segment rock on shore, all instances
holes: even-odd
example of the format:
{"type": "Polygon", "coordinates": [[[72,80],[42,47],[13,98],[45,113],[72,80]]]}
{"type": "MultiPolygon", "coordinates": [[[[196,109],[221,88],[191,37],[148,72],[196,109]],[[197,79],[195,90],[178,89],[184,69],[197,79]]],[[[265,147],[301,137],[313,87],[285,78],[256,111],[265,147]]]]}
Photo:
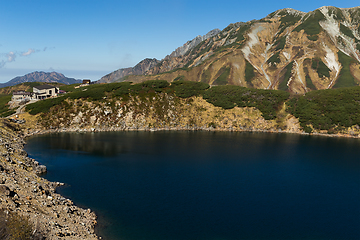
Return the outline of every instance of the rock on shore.
{"type": "Polygon", "coordinates": [[[29,219],[36,231],[42,232],[46,237],[46,239],[99,239],[94,232],[94,228],[96,224],[96,214],[89,209],[83,209],[75,206],[71,200],[67,199],[56,193],[56,187],[63,184],[49,181],[39,176],[46,171],[46,167],[40,164],[33,159],[29,158],[23,148],[25,143],[23,139],[24,135],[16,128],[16,124],[14,124],[5,119],[0,119],[0,209],[6,213],[14,212],[29,219]]]}

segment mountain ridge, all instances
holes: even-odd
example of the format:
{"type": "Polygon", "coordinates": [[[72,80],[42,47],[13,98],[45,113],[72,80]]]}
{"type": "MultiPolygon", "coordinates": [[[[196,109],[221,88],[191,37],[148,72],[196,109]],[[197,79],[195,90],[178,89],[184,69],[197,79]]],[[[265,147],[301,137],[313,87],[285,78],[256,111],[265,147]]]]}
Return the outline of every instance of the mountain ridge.
{"type": "Polygon", "coordinates": [[[241,22],[231,24],[221,31],[204,40],[181,55],[170,54],[146,72],[140,75],[129,75],[119,81],[141,82],[147,80],[163,79],[170,82],[176,79],[204,82],[214,85],[237,85],[247,87],[266,89],[280,89],[295,93],[303,94],[311,90],[333,88],[348,86],[355,86],[360,84],[360,7],[348,8],[340,8],[325,6],[307,13],[288,8],[278,10],[259,20],[253,20],[245,23],[241,22]]]}
{"type": "Polygon", "coordinates": [[[50,72],[36,71],[27,74],[23,76],[20,76],[16,77],[5,83],[0,84],[0,88],[17,85],[18,84],[26,82],[45,82],[49,83],[54,82],[60,83],[67,84],[81,83],[81,80],[77,80],[73,78],[68,78],[63,75],[63,74],[55,72],[50,72]]]}
{"type": "MultiPolygon", "coordinates": [[[[112,82],[129,75],[140,75],[144,74],[161,62],[161,60],[146,58],[133,67],[119,69],[102,77],[97,83],[107,83],[112,82]]],[[[169,55],[168,55],[163,59],[169,59],[181,56],[185,54],[189,50],[193,48],[201,42],[207,38],[212,37],[221,31],[218,29],[213,29],[203,36],[199,35],[193,39],[188,41],[184,44],[176,49],[169,55]]]]}
{"type": "Polygon", "coordinates": [[[133,67],[126,68],[122,68],[115,71],[104,76],[99,80],[98,79],[97,83],[106,83],[113,82],[126,76],[131,75],[139,75],[143,74],[160,62],[160,61],[154,58],[153,59],[147,58],[146,58],[133,67]]]}

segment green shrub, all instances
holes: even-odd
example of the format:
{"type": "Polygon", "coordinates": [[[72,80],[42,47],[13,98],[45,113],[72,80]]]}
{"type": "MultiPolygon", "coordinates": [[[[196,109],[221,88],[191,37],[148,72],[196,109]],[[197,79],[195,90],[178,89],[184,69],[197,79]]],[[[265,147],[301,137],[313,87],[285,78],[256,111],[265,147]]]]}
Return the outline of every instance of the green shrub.
{"type": "Polygon", "coordinates": [[[122,82],[116,90],[114,90],[113,95],[114,96],[124,96],[129,94],[131,86],[131,83],[129,82],[122,82]]]}
{"type": "Polygon", "coordinates": [[[303,129],[305,132],[310,134],[313,130],[310,126],[304,126],[303,129]]]}
{"type": "MultiPolygon", "coordinates": [[[[350,14],[350,16],[353,22],[358,21],[360,21],[360,8],[355,9],[355,7],[350,14]]],[[[360,25],[359,28],[360,30],[360,25]]]]}
{"type": "Polygon", "coordinates": [[[184,75],[181,75],[177,77],[172,81],[185,81],[186,80],[184,75]]]}
{"type": "Polygon", "coordinates": [[[311,79],[309,75],[307,70],[305,71],[306,73],[305,77],[307,89],[308,88],[312,90],[316,90],[316,88],[311,79]]]}
{"type": "Polygon", "coordinates": [[[320,78],[321,77],[330,77],[330,70],[323,62],[320,58],[316,58],[312,59],[312,66],[311,64],[312,69],[316,70],[320,78]]]}
{"type": "Polygon", "coordinates": [[[131,85],[129,90],[131,94],[136,94],[134,95],[147,93],[152,90],[153,91],[160,92],[164,89],[168,87],[170,85],[167,81],[163,80],[149,80],[144,82],[132,85],[131,85]]]}
{"type": "Polygon", "coordinates": [[[12,96],[10,95],[0,95],[0,117],[6,117],[11,115],[11,114],[15,113],[14,109],[9,109],[8,103],[11,99],[12,96]]]}
{"type": "Polygon", "coordinates": [[[146,81],[142,83],[139,83],[141,86],[151,88],[156,90],[168,87],[170,85],[167,81],[163,80],[148,80],[150,81],[146,81]]]}
{"type": "Polygon", "coordinates": [[[274,46],[276,46],[275,51],[278,50],[280,50],[284,49],[286,42],[286,36],[284,36],[280,38],[274,43],[274,46]]]}
{"type": "Polygon", "coordinates": [[[301,18],[300,14],[299,16],[293,15],[290,13],[284,12],[286,13],[281,14],[282,16],[280,20],[281,24],[280,27],[284,27],[285,28],[292,25],[296,24],[301,18]]]}
{"type": "Polygon", "coordinates": [[[40,113],[44,113],[48,112],[51,107],[58,105],[66,99],[66,96],[62,96],[62,97],[46,99],[44,100],[40,100],[34,103],[29,104],[26,106],[26,110],[31,114],[34,115],[40,113]]]}
{"type": "Polygon", "coordinates": [[[245,40],[244,34],[251,28],[251,23],[247,23],[241,26],[240,27],[237,33],[236,38],[238,39],[235,41],[239,43],[245,40]]]}
{"type": "Polygon", "coordinates": [[[293,30],[299,32],[302,30],[304,30],[307,35],[308,39],[312,41],[316,41],[318,39],[318,35],[321,31],[322,29],[320,25],[319,24],[320,21],[325,20],[325,18],[323,14],[322,14],[320,10],[315,10],[314,12],[308,13],[306,17],[305,18],[306,20],[299,25],[293,30]]]}
{"type": "Polygon", "coordinates": [[[329,10],[329,15],[332,15],[333,14],[334,19],[340,21],[344,21],[345,19],[342,12],[339,8],[333,7],[332,6],[329,10]]]}
{"type": "Polygon", "coordinates": [[[174,90],[176,96],[184,98],[192,97],[193,96],[197,96],[203,93],[204,91],[205,90],[209,88],[209,84],[201,82],[185,81],[177,81],[172,83],[170,87],[174,90]]]}
{"type": "Polygon", "coordinates": [[[270,57],[267,61],[268,64],[273,63],[271,64],[276,63],[280,63],[280,56],[279,58],[280,52],[276,52],[273,56],[270,57]]]}
{"type": "Polygon", "coordinates": [[[65,85],[60,87],[59,88],[59,89],[64,91],[67,92],[72,92],[78,90],[78,91],[81,89],[76,89],[74,88],[80,85],[80,83],[78,84],[65,85]]]}
{"type": "Polygon", "coordinates": [[[339,74],[339,76],[335,83],[333,87],[336,88],[347,87],[356,86],[355,80],[350,71],[350,65],[356,61],[352,58],[339,51],[338,53],[338,57],[339,61],[342,65],[342,68],[339,74]]]}
{"type": "Polygon", "coordinates": [[[251,88],[253,86],[252,84],[252,80],[255,76],[254,67],[246,60],[245,59],[246,64],[245,73],[245,80],[251,88]]]}
{"type": "Polygon", "coordinates": [[[294,61],[293,61],[287,65],[285,69],[286,69],[286,71],[284,75],[284,79],[280,82],[278,89],[279,87],[279,90],[283,90],[284,91],[288,90],[288,85],[287,87],[288,80],[289,80],[291,76],[291,72],[293,67],[294,61]]]}
{"type": "Polygon", "coordinates": [[[352,32],[349,28],[342,24],[340,24],[340,31],[347,36],[353,39],[356,39],[352,32]]]}
{"type": "Polygon", "coordinates": [[[230,85],[224,86],[215,86],[211,88],[204,92],[203,96],[206,101],[216,106],[221,107],[225,109],[230,109],[236,106],[241,107],[254,107],[258,109],[262,112],[263,117],[268,120],[276,118],[276,113],[279,109],[284,101],[289,98],[289,93],[283,91],[273,90],[253,89],[242,87],[230,85]]]}
{"type": "Polygon", "coordinates": [[[304,126],[312,125],[314,129],[323,130],[329,130],[331,129],[335,131],[340,128],[349,127],[355,125],[360,125],[360,87],[351,87],[349,88],[333,89],[312,91],[305,94],[305,96],[301,96],[290,100],[287,104],[287,111],[289,112],[299,119],[301,125],[305,130],[304,126]]]}
{"type": "Polygon", "coordinates": [[[215,80],[213,84],[216,85],[226,85],[228,82],[228,78],[230,74],[230,67],[223,66],[219,71],[220,72],[221,72],[220,76],[215,80]]]}

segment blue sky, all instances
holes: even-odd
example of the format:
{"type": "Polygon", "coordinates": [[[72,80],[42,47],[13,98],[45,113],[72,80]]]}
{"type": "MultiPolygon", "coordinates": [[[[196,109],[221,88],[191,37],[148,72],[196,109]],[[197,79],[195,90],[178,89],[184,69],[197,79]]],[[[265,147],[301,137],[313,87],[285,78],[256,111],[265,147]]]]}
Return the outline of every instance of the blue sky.
{"type": "Polygon", "coordinates": [[[97,80],[108,73],[120,68],[131,67],[135,65],[144,58],[154,58],[161,59],[186,42],[215,28],[223,29],[231,23],[262,18],[276,10],[289,7],[306,12],[314,10],[322,6],[334,6],[344,8],[359,6],[358,1],[351,0],[335,1],[266,1],[262,0],[254,1],[216,1],[176,0],[172,1],[154,0],[145,1],[141,0],[124,1],[108,0],[14,0],[0,0],[0,82],[6,82],[17,76],[23,75],[35,71],[56,71],[62,73],[66,76],[81,79],[86,78],[97,80]]]}

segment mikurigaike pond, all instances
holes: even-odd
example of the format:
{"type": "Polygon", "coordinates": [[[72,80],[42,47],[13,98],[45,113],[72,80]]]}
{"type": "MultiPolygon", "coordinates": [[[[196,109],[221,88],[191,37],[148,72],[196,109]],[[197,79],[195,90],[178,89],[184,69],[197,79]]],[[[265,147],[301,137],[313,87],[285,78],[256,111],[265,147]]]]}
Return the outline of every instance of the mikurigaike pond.
{"type": "Polygon", "coordinates": [[[138,239],[177,240],[290,239],[360,239],[360,139],[333,138],[287,134],[212,132],[169,132],[119,132],[97,133],[70,133],[43,135],[29,138],[25,149],[29,155],[48,167],[47,179],[66,183],[66,186],[58,189],[59,193],[73,200],[77,205],[93,209],[99,217],[98,232],[104,239],[140,240],[138,239]]]}

